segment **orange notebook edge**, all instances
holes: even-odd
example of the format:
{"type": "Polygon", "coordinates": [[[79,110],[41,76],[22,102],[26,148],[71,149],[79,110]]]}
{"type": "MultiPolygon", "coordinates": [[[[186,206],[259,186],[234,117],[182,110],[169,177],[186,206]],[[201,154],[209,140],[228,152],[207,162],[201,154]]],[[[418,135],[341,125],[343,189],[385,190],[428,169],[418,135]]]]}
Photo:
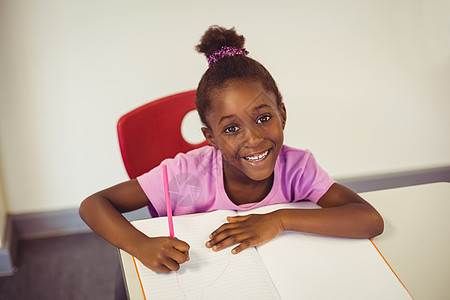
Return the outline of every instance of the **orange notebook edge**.
{"type": "Polygon", "coordinates": [[[145,300],[146,300],[146,298],[142,282],[138,269],[136,261],[134,256],[132,256],[132,257],[134,264],[135,268],[139,281],[141,289],[143,295],[145,300]]]}
{"type": "Polygon", "coordinates": [[[415,299],[406,287],[399,277],[390,265],[386,259],[376,245],[372,240],[372,239],[369,238],[369,240],[375,248],[382,258],[389,268],[393,273],[397,279],[401,284],[403,287],[407,292],[411,298],[411,299],[415,299]]]}

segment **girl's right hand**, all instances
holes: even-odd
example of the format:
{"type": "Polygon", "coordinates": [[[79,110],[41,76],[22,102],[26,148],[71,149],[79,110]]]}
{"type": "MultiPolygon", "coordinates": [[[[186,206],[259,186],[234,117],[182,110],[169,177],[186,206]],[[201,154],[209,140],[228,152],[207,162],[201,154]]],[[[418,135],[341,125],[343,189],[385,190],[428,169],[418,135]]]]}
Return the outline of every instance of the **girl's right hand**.
{"type": "Polygon", "coordinates": [[[136,257],[143,264],[147,267],[156,272],[167,273],[171,271],[176,271],[180,268],[180,264],[190,260],[189,251],[190,246],[187,243],[176,238],[164,237],[155,237],[153,238],[146,238],[145,241],[140,243],[136,257]]]}

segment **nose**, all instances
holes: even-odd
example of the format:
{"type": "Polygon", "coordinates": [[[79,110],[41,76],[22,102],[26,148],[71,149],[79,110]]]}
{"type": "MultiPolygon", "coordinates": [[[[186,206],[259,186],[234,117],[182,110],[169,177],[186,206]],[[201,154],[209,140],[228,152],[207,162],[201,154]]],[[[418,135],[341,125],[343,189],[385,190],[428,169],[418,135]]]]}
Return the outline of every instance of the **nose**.
{"type": "Polygon", "coordinates": [[[259,144],[263,139],[263,133],[261,129],[256,126],[250,126],[246,128],[244,144],[244,146],[249,146],[251,147],[259,144]]]}

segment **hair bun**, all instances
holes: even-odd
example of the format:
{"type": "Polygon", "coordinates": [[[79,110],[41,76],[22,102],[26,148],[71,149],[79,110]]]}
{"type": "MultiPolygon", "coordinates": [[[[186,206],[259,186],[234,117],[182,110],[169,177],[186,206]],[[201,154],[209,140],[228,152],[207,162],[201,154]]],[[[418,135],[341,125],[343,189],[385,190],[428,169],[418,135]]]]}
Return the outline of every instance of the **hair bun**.
{"type": "Polygon", "coordinates": [[[204,53],[206,57],[225,46],[240,48],[244,48],[245,39],[243,35],[238,35],[234,27],[227,29],[218,25],[214,25],[209,27],[202,37],[199,44],[196,46],[196,50],[201,53],[204,53]]]}

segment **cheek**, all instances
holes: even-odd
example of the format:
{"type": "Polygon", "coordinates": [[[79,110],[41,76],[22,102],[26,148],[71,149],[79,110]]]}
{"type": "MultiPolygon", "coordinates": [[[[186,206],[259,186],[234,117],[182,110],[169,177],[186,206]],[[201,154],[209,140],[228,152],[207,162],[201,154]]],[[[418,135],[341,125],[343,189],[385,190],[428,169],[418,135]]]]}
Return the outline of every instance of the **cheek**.
{"type": "Polygon", "coordinates": [[[272,126],[271,130],[269,132],[268,137],[269,135],[272,140],[279,142],[284,140],[284,133],[283,128],[280,123],[275,125],[276,126],[272,126]]]}
{"type": "Polygon", "coordinates": [[[282,143],[284,140],[284,133],[283,128],[279,128],[281,129],[278,131],[278,138],[282,143]]]}
{"type": "Polygon", "coordinates": [[[238,155],[239,143],[238,138],[233,136],[229,136],[224,138],[220,138],[220,143],[219,147],[224,157],[228,160],[233,159],[238,155]]]}

